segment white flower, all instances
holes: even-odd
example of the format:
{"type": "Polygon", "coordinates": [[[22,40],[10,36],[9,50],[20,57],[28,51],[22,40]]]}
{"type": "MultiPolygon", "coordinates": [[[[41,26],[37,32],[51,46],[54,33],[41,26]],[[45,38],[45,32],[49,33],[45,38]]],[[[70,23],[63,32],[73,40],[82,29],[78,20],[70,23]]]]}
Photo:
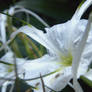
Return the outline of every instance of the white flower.
{"type": "MultiPolygon", "coordinates": [[[[78,8],[71,20],[63,24],[59,24],[54,26],[50,28],[46,28],[46,33],[44,33],[40,30],[39,30],[32,26],[31,27],[27,26],[25,26],[21,27],[18,31],[14,32],[11,36],[12,37],[16,35],[20,32],[22,32],[26,34],[44,46],[47,50],[47,54],[40,58],[38,59],[25,61],[27,62],[21,67],[20,66],[21,71],[23,69],[25,73],[25,77],[22,77],[23,71],[22,74],[21,73],[20,78],[24,78],[25,79],[39,77],[41,73],[42,76],[47,74],[48,76],[43,77],[44,82],[46,86],[46,92],[48,92],[51,90],[47,88],[48,87],[54,90],[59,91],[63,89],[69,82],[72,77],[74,80],[74,88],[76,92],[83,92],[81,88],[78,84],[77,79],[78,77],[79,79],[80,75],[84,75],[87,71],[88,70],[88,66],[92,60],[91,57],[92,49],[91,51],[92,46],[91,42],[92,40],[92,36],[91,38],[92,32],[91,32],[89,33],[90,24],[91,21],[85,20],[80,20],[81,17],[87,8],[91,5],[92,1],[92,0],[88,0],[79,8],[78,8]],[[89,34],[89,36],[88,36],[88,32],[89,34]],[[84,45],[85,46],[85,50],[84,47],[84,45]],[[78,69],[78,74],[77,72],[78,69]],[[89,27],[88,25],[89,23],[89,27]],[[87,38],[87,41],[86,40],[87,38]],[[83,50],[84,49],[84,52],[83,50]],[[50,73],[52,74],[49,74],[50,73]]],[[[38,88],[39,89],[34,91],[41,92],[42,92],[42,88],[40,78],[39,79],[30,81],[27,81],[27,83],[38,88]]],[[[9,58],[8,56],[7,58],[9,58]]]]}
{"type": "MultiPolygon", "coordinates": [[[[16,35],[20,32],[22,32],[24,33],[38,42],[48,49],[47,50],[48,53],[42,57],[38,59],[36,59],[32,61],[27,61],[27,63],[23,65],[23,67],[25,70],[25,79],[30,78],[39,77],[41,73],[41,75],[47,74],[52,72],[52,74],[43,78],[45,85],[52,89],[56,90],[54,91],[59,91],[65,87],[69,82],[72,77],[74,81],[74,88],[76,92],[83,92],[76,79],[80,77],[80,75],[84,75],[87,71],[88,70],[88,66],[92,60],[91,57],[92,49],[91,51],[92,46],[91,42],[92,40],[92,36],[91,38],[92,32],[91,30],[90,34],[89,31],[91,27],[91,23],[92,21],[84,20],[85,19],[80,20],[81,17],[88,7],[91,5],[92,1],[92,0],[86,0],[83,5],[79,8],[77,10],[72,18],[72,19],[65,23],[56,25],[50,28],[46,28],[46,33],[44,33],[40,30],[39,30],[32,26],[25,26],[21,27],[18,31],[14,32],[11,36],[12,37],[16,35]],[[89,33],[89,37],[88,34],[88,32],[89,33]],[[84,47],[85,45],[85,49],[84,47]],[[78,74],[77,72],[78,70],[78,74]]],[[[27,83],[33,86],[35,86],[39,88],[39,90],[35,90],[35,91],[40,92],[42,92],[41,83],[40,79],[36,79],[38,80],[28,81],[27,82],[27,83]]],[[[47,92],[50,90],[46,88],[46,92],[47,92]]]]}

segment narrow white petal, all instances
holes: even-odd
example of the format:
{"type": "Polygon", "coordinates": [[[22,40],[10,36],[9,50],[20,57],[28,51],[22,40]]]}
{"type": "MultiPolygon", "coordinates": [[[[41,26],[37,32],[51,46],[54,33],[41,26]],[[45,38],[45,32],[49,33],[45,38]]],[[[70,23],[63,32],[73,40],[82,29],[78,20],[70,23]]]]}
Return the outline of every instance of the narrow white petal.
{"type": "Polygon", "coordinates": [[[92,3],[92,0],[86,0],[80,8],[78,8],[72,18],[72,20],[78,20],[79,21],[82,16],[87,9],[92,3]]]}
{"type": "Polygon", "coordinates": [[[78,92],[83,92],[80,86],[79,87],[79,83],[77,81],[77,72],[80,61],[82,53],[84,49],[88,36],[89,32],[91,28],[91,22],[92,22],[91,18],[92,16],[90,15],[89,19],[86,30],[85,31],[79,44],[75,49],[75,51],[73,61],[72,67],[73,69],[73,78],[75,91],[78,92]],[[79,90],[80,88],[80,91],[79,90]]]}
{"type": "Polygon", "coordinates": [[[3,44],[7,43],[6,42],[6,28],[5,30],[6,26],[6,22],[7,16],[6,15],[0,14],[0,31],[3,44]]]}
{"type": "MultiPolygon", "coordinates": [[[[81,57],[82,57],[80,61],[81,61],[79,66],[77,78],[79,78],[81,74],[82,76],[85,72],[86,74],[87,68],[88,70],[88,65],[91,63],[92,59],[91,55],[92,53],[92,49],[91,51],[92,46],[91,41],[92,43],[92,31],[90,31],[87,41],[85,45],[85,48],[81,57]],[[84,70],[84,68],[85,68],[85,69],[84,70]]],[[[74,32],[73,38],[75,39],[73,39],[74,41],[73,44],[74,42],[74,47],[77,47],[79,44],[86,29],[86,28],[88,21],[88,20],[83,19],[81,20],[80,20],[77,26],[75,31],[74,32]],[[81,25],[81,26],[80,27],[80,25],[81,25]]]]}
{"type": "Polygon", "coordinates": [[[16,10],[15,13],[22,12],[24,12],[31,15],[41,22],[41,23],[47,27],[49,27],[49,26],[42,18],[32,11],[19,6],[20,9],[16,10]]]}

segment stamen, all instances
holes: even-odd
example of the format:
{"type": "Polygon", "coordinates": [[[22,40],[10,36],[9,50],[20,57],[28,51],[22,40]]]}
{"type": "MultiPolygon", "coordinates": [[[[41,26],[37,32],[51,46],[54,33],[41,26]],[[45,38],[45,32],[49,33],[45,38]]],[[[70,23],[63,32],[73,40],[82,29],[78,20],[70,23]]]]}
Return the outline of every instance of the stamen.
{"type": "Polygon", "coordinates": [[[63,67],[70,66],[72,65],[72,54],[70,53],[66,56],[61,56],[61,62],[58,63],[62,65],[65,66],[63,67]]]}

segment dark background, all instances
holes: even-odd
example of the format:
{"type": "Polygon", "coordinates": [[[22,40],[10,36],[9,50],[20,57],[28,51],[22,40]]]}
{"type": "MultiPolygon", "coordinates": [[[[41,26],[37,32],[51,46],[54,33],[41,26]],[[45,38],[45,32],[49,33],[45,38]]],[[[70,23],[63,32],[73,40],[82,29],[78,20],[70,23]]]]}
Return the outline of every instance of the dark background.
{"type": "MultiPolygon", "coordinates": [[[[0,0],[0,11],[1,11],[10,7],[11,6],[15,5],[15,4],[24,6],[26,8],[30,9],[41,16],[49,25],[52,25],[64,22],[70,19],[74,13],[76,9],[81,2],[83,0],[0,0]]],[[[83,16],[83,18],[88,18],[89,12],[90,12],[92,7],[91,6],[83,16]]]]}

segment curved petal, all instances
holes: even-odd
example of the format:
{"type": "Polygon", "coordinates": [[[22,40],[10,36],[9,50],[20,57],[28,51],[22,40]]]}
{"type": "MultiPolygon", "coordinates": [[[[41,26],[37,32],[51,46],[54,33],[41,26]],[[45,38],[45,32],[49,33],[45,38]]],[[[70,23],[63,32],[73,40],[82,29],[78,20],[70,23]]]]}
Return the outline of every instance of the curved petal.
{"type": "MultiPolygon", "coordinates": [[[[27,62],[23,65],[22,64],[22,69],[24,69],[24,75],[22,74],[20,74],[20,78],[26,79],[30,79],[39,77],[39,78],[34,80],[28,81],[27,82],[28,84],[38,88],[39,90],[35,90],[35,92],[37,91],[38,92],[44,92],[40,90],[43,90],[42,89],[40,77],[40,73],[43,77],[45,75],[49,75],[49,77],[51,72],[52,74],[58,71],[60,67],[61,66],[56,63],[59,61],[56,57],[52,57],[48,55],[46,55],[38,59],[32,60],[25,61],[27,62]]],[[[48,80],[48,79],[49,78],[45,79],[48,80]]],[[[45,90],[50,90],[48,89],[47,89],[45,90]]]]}
{"type": "Polygon", "coordinates": [[[82,5],[80,8],[79,6],[72,18],[72,20],[76,20],[79,21],[82,16],[87,9],[92,3],[92,0],[86,0],[82,5]]]}
{"type": "Polygon", "coordinates": [[[40,30],[39,30],[32,26],[24,26],[20,28],[15,32],[11,35],[11,38],[14,38],[18,33],[22,32],[26,34],[27,35],[41,44],[52,52],[55,53],[57,50],[51,42],[50,42],[45,33],[44,33],[40,30]]]}
{"type": "Polygon", "coordinates": [[[0,14],[0,32],[3,44],[7,43],[6,42],[6,32],[5,28],[6,26],[6,22],[7,16],[2,14],[0,14]]]}
{"type": "Polygon", "coordinates": [[[25,71],[25,78],[28,78],[26,79],[31,78],[39,77],[41,73],[41,75],[43,75],[53,72],[60,68],[60,65],[57,64],[58,60],[59,61],[56,57],[52,57],[48,55],[46,55],[38,59],[32,60],[30,60],[26,61],[26,62],[22,67],[25,71]]]}
{"type": "Polygon", "coordinates": [[[92,19],[92,15],[90,15],[88,23],[83,35],[81,40],[80,41],[78,45],[75,49],[75,52],[73,58],[73,62],[72,66],[73,70],[73,79],[74,87],[76,92],[83,92],[77,80],[77,72],[80,61],[82,55],[86,42],[88,38],[89,33],[92,27],[91,26],[92,19]]]}

